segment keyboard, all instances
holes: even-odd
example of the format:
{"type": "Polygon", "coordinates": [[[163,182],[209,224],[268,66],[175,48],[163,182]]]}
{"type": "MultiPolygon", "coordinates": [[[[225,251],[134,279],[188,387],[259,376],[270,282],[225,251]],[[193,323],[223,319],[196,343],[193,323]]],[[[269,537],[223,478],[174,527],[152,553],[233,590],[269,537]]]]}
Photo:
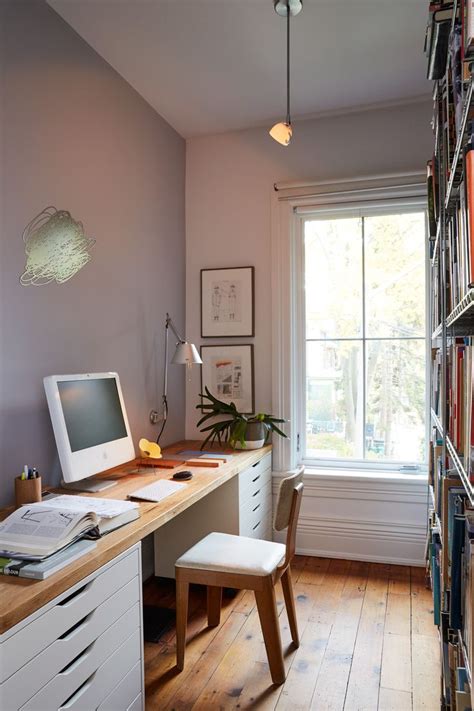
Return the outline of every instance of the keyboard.
{"type": "Polygon", "coordinates": [[[145,500],[158,503],[167,497],[186,487],[186,484],[167,480],[160,480],[132,492],[129,496],[129,498],[145,500]]]}

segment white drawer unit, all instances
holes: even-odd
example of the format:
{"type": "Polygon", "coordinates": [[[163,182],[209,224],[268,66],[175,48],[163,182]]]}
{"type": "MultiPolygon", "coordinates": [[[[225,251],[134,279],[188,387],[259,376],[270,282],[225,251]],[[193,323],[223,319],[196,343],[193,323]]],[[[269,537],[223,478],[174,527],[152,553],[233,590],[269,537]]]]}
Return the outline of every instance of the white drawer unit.
{"type": "Polygon", "coordinates": [[[271,453],[269,453],[253,465],[239,473],[239,499],[241,503],[246,500],[251,492],[258,488],[263,486],[271,480],[271,453]]]}
{"type": "Polygon", "coordinates": [[[246,537],[272,539],[272,495],[271,486],[272,482],[271,465],[271,454],[268,454],[255,464],[239,474],[239,534],[246,537]]]}
{"type": "Polygon", "coordinates": [[[126,711],[130,708],[144,709],[141,570],[140,544],[136,544],[4,634],[0,639],[0,710],[5,711],[92,711],[99,708],[126,711]],[[113,696],[120,687],[124,692],[113,696]]]}

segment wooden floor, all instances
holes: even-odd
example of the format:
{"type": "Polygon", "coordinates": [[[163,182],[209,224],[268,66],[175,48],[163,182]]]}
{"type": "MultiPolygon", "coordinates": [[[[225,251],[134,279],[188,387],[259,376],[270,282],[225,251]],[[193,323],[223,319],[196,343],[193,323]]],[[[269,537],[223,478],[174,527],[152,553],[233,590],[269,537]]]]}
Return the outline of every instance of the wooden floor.
{"type": "MultiPolygon", "coordinates": [[[[277,592],[287,676],[285,684],[278,687],[271,684],[253,593],[240,591],[235,597],[224,598],[221,627],[206,628],[205,590],[195,587],[191,595],[185,670],[178,675],[175,665],[175,631],[171,631],[157,644],[145,643],[145,671],[147,695],[147,711],[164,711],[168,709],[192,709],[203,711],[223,709],[264,709],[372,711],[404,711],[424,709],[435,711],[439,710],[439,646],[436,628],[433,623],[431,592],[424,587],[423,569],[299,556],[292,567],[301,644],[297,651],[292,648],[281,588],[277,592]]],[[[174,588],[170,583],[151,581],[145,585],[145,603],[174,607],[174,588]]]]}

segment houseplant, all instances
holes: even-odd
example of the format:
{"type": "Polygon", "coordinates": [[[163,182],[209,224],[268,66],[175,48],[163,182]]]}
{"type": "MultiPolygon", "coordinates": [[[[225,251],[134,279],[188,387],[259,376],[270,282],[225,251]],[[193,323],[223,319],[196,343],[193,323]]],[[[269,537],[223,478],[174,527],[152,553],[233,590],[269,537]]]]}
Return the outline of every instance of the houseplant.
{"type": "Polygon", "coordinates": [[[201,446],[202,450],[210,441],[211,445],[217,441],[220,445],[228,443],[234,448],[256,449],[263,446],[272,432],[286,438],[287,436],[277,425],[283,423],[285,419],[279,419],[265,413],[248,414],[240,413],[233,402],[229,404],[214,397],[206,386],[204,394],[199,394],[203,401],[195,407],[204,414],[197,424],[198,428],[213,418],[221,418],[202,428],[201,432],[206,434],[206,438],[201,446]]]}

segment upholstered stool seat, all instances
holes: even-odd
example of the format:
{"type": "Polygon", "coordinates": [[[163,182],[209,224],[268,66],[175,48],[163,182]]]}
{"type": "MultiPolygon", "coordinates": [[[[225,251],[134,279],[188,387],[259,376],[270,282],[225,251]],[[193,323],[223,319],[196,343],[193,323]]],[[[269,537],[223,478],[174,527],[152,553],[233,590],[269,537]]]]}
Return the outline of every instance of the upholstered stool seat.
{"type": "Polygon", "coordinates": [[[201,540],[180,557],[176,562],[176,567],[248,575],[257,575],[261,576],[270,575],[284,560],[287,547],[283,544],[263,540],[222,533],[211,533],[201,540]]]}
{"type": "Polygon", "coordinates": [[[242,589],[254,591],[272,678],[274,684],[281,684],[286,680],[275,592],[275,583],[280,580],[285,601],[292,640],[295,646],[299,645],[296,613],[292,589],[290,564],[295,552],[296,527],[302,498],[304,469],[301,467],[283,480],[280,487],[273,528],[278,532],[287,529],[286,545],[268,541],[215,532],[209,534],[181,556],[176,563],[176,599],[177,669],[182,670],[184,666],[187,622],[189,585],[193,583],[207,585],[208,626],[217,626],[220,620],[223,587],[242,589]]]}

